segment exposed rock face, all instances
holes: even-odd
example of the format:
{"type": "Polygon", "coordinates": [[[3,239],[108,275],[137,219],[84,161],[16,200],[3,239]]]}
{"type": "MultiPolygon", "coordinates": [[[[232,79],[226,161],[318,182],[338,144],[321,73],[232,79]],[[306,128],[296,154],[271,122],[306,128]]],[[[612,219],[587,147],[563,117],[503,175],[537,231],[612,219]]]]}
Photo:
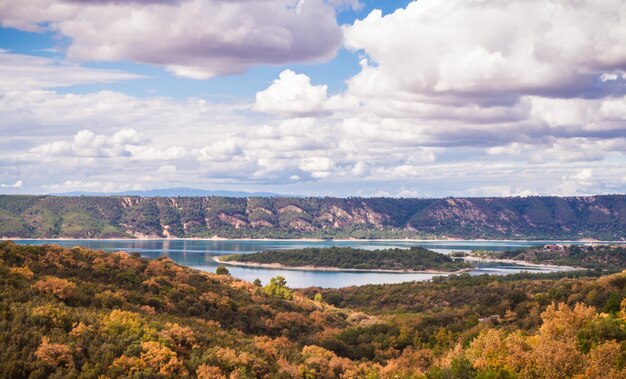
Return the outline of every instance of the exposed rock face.
{"type": "Polygon", "coordinates": [[[174,198],[17,196],[1,195],[0,200],[0,237],[48,237],[99,238],[127,236],[141,238],[164,237],[279,237],[340,237],[365,236],[378,238],[399,237],[518,238],[577,239],[588,238],[621,240],[626,238],[626,195],[579,197],[475,198],[416,199],[368,198],[259,198],[179,197],[174,198]]]}
{"type": "Polygon", "coordinates": [[[278,209],[278,213],[292,212],[299,213],[303,213],[304,211],[300,208],[296,206],[292,205],[288,205],[278,209]]]}
{"type": "Polygon", "coordinates": [[[247,225],[247,222],[238,218],[228,215],[224,213],[220,213],[218,216],[219,219],[224,222],[232,226],[236,229],[238,229],[247,225]]]}

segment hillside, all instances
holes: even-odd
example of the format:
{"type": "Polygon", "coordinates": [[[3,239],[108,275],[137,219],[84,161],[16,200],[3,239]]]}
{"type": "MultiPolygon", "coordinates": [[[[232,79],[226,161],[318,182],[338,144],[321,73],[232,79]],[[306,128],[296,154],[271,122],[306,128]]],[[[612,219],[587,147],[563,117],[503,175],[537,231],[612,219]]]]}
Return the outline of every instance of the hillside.
{"type": "Polygon", "coordinates": [[[278,279],[264,288],[223,275],[210,274],[179,266],[166,258],[148,260],[124,253],[107,253],[79,248],[67,249],[52,245],[20,246],[5,241],[0,244],[0,378],[99,378],[129,377],[138,378],[197,377],[202,379],[249,378],[425,378],[515,378],[624,377],[626,326],[626,272],[597,278],[580,273],[500,277],[460,275],[428,282],[356,287],[334,290],[310,289],[294,293],[278,279]]]}
{"type": "Polygon", "coordinates": [[[0,200],[0,236],[44,238],[59,237],[82,238],[135,237],[172,237],[285,238],[313,237],[322,238],[429,238],[440,237],[514,239],[574,239],[591,238],[609,240],[621,240],[626,238],[626,195],[613,195],[582,197],[540,197],[414,199],[378,198],[279,198],[177,197],[69,197],[1,195],[0,200]]]}
{"type": "Polygon", "coordinates": [[[412,247],[408,249],[401,249],[397,248],[389,249],[368,250],[345,247],[331,247],[329,248],[310,248],[290,250],[278,250],[247,254],[239,254],[220,257],[220,261],[225,263],[232,262],[267,264],[275,263],[289,267],[308,266],[345,269],[374,270],[423,271],[427,270],[444,271],[455,271],[472,266],[467,263],[453,260],[450,256],[438,253],[419,247],[412,247]]]}

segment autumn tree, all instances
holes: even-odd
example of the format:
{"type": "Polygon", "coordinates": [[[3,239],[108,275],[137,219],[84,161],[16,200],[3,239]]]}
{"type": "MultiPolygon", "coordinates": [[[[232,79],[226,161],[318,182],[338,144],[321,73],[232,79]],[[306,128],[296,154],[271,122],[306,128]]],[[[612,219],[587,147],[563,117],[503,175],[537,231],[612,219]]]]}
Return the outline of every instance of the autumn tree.
{"type": "Polygon", "coordinates": [[[72,364],[73,360],[70,347],[64,344],[54,343],[50,343],[49,338],[44,336],[41,343],[35,353],[35,356],[44,363],[53,367],[60,366],[66,366],[72,364]]]}

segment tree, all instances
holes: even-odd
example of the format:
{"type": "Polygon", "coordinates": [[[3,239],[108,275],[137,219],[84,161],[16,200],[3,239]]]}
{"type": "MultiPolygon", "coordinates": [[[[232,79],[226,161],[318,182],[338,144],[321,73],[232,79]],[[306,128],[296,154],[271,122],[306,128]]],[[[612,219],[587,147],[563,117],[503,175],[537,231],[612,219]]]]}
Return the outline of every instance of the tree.
{"type": "Polygon", "coordinates": [[[262,285],[262,283],[260,279],[258,278],[256,278],[253,282],[254,285],[258,287],[261,287],[262,285]]]}
{"type": "Polygon", "coordinates": [[[323,297],[321,293],[317,293],[314,297],[314,301],[319,303],[323,303],[324,301],[323,297]]]}
{"type": "Polygon", "coordinates": [[[44,336],[41,343],[35,353],[35,356],[46,364],[54,367],[56,366],[69,365],[73,363],[71,351],[69,346],[62,344],[54,343],[50,343],[49,338],[44,336]]]}
{"type": "Polygon", "coordinates": [[[221,265],[216,270],[216,274],[221,275],[230,275],[230,273],[228,269],[225,266],[221,265]]]}
{"type": "Polygon", "coordinates": [[[270,279],[270,283],[264,287],[264,291],[268,296],[290,300],[293,299],[293,294],[291,290],[287,287],[287,283],[285,278],[281,276],[277,276],[270,279]]]}

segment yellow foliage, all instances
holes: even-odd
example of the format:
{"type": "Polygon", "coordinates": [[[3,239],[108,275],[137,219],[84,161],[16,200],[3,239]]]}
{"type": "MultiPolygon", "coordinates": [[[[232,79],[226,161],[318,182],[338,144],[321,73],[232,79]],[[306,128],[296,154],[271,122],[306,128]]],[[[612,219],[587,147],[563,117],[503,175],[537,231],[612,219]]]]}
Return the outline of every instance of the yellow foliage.
{"type": "Polygon", "coordinates": [[[141,360],[145,362],[148,367],[156,368],[161,375],[172,376],[176,374],[181,375],[186,375],[186,371],[182,362],[177,357],[176,353],[160,343],[152,341],[147,341],[142,343],[142,347],[143,351],[141,355],[141,360]]]}
{"type": "Polygon", "coordinates": [[[466,353],[467,357],[472,361],[475,368],[495,368],[502,367],[505,363],[508,353],[506,349],[505,342],[506,335],[502,330],[490,329],[485,332],[481,333],[471,344],[466,353]]]}
{"type": "Polygon", "coordinates": [[[152,371],[167,377],[180,377],[188,374],[181,360],[177,358],[176,353],[160,343],[152,341],[146,341],[141,344],[142,350],[140,357],[130,357],[123,355],[117,358],[113,362],[113,366],[125,370],[131,377],[135,373],[145,371],[152,371]]]}
{"type": "Polygon", "coordinates": [[[354,363],[348,359],[337,357],[333,352],[318,346],[310,345],[304,347],[302,351],[304,362],[299,369],[300,375],[306,378],[333,378],[342,377],[345,372],[349,370],[354,370],[354,363]]]}
{"type": "Polygon", "coordinates": [[[594,308],[586,306],[578,302],[573,309],[565,304],[561,304],[558,306],[553,303],[547,307],[545,311],[541,314],[543,321],[540,331],[540,335],[546,337],[557,340],[566,341],[575,338],[578,331],[584,324],[596,317],[596,312],[594,308]]]}
{"type": "Polygon", "coordinates": [[[621,302],[620,307],[619,318],[625,321],[626,321],[626,298],[624,298],[621,302]]]}
{"type": "Polygon", "coordinates": [[[617,366],[619,360],[622,353],[620,344],[615,341],[609,341],[597,346],[591,350],[586,361],[587,361],[588,366],[585,372],[586,377],[591,378],[598,378],[611,379],[624,378],[626,374],[623,370],[618,371],[617,366]]]}
{"type": "Polygon", "coordinates": [[[583,356],[577,348],[576,342],[574,339],[567,341],[556,340],[545,336],[539,336],[533,339],[533,349],[530,358],[532,365],[527,368],[527,372],[539,377],[544,378],[558,379],[563,378],[569,378],[581,372],[583,368],[583,356]]]}
{"type": "Polygon", "coordinates": [[[66,299],[72,295],[76,287],[76,284],[65,279],[60,278],[52,276],[47,276],[34,284],[33,287],[41,292],[46,293],[52,294],[58,298],[62,300],[66,299]]]}
{"type": "Polygon", "coordinates": [[[114,310],[102,320],[102,327],[105,332],[113,334],[138,335],[142,329],[142,320],[139,314],[134,312],[118,310],[114,310]]]}
{"type": "Polygon", "coordinates": [[[45,304],[45,305],[34,307],[31,312],[31,316],[36,319],[37,318],[42,318],[46,320],[50,325],[57,327],[62,327],[65,323],[69,316],[67,310],[63,307],[57,305],[51,304],[45,304]]]}
{"type": "Polygon", "coordinates": [[[228,348],[219,347],[215,349],[214,354],[215,358],[221,363],[228,367],[233,368],[239,366],[248,366],[253,362],[254,358],[250,353],[246,352],[237,352],[236,350],[228,348]]]}
{"type": "Polygon", "coordinates": [[[27,267],[11,267],[9,270],[11,274],[18,276],[20,276],[26,279],[30,280],[34,277],[34,273],[27,267]]]}
{"type": "Polygon", "coordinates": [[[78,337],[90,331],[92,328],[86,325],[85,325],[82,321],[78,323],[74,323],[73,328],[70,332],[69,335],[73,337],[78,337]]]}

